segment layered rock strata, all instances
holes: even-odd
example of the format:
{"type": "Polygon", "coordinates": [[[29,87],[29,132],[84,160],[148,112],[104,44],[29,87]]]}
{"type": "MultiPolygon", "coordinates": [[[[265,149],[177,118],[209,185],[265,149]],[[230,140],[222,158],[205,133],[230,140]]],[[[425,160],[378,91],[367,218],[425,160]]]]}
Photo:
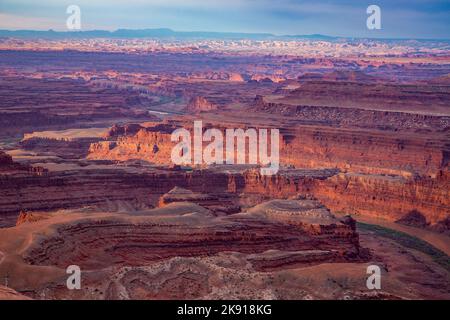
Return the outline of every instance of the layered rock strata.
{"type": "MultiPolygon", "coordinates": [[[[224,217],[214,217],[211,212],[200,206],[188,203],[171,204],[161,209],[145,212],[133,218],[124,216],[95,217],[73,221],[69,224],[55,225],[47,236],[39,236],[24,253],[24,260],[30,264],[56,266],[64,268],[69,264],[76,264],[85,269],[96,269],[125,264],[132,266],[143,265],[173,257],[193,257],[213,255],[225,251],[256,254],[271,250],[278,250],[305,253],[289,255],[290,263],[300,263],[357,261],[362,259],[357,234],[353,225],[347,221],[341,222],[330,214],[328,210],[317,202],[304,200],[291,201],[286,204],[281,201],[257,208],[246,213],[231,215],[224,217]],[[309,253],[312,258],[310,262],[307,257],[309,253]]],[[[264,268],[264,261],[258,261],[259,268],[264,268]]],[[[269,260],[267,267],[275,267],[269,260]]]]}

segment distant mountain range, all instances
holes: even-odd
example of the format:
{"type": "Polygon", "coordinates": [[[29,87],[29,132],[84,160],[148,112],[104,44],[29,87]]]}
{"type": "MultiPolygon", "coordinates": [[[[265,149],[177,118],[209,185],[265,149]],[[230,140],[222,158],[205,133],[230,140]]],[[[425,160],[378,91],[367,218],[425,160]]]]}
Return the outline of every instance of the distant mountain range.
{"type": "MultiPolygon", "coordinates": [[[[74,31],[58,31],[50,30],[46,31],[28,30],[0,30],[0,37],[33,38],[53,39],[76,38],[120,38],[124,39],[131,38],[151,38],[173,40],[173,39],[186,40],[239,40],[243,39],[258,40],[293,40],[297,39],[330,41],[345,40],[363,40],[368,38],[348,37],[338,37],[319,34],[303,35],[276,35],[269,33],[245,33],[223,32],[191,31],[176,31],[166,28],[157,28],[155,29],[118,29],[114,31],[100,30],[74,31]]],[[[436,41],[449,43],[450,39],[432,39],[382,38],[372,38],[375,40],[388,41],[397,41],[418,40],[422,42],[432,42],[436,41]]]]}
{"type": "Polygon", "coordinates": [[[0,37],[38,38],[54,39],[69,38],[148,38],[191,40],[196,39],[213,39],[234,40],[241,39],[262,40],[285,39],[298,39],[331,40],[338,39],[335,37],[317,34],[311,35],[288,35],[280,36],[268,33],[238,33],[228,32],[180,31],[176,31],[165,28],[157,29],[120,29],[113,31],[100,30],[80,31],[56,31],[50,30],[46,31],[24,30],[18,30],[14,31],[8,30],[0,30],[0,37]]]}

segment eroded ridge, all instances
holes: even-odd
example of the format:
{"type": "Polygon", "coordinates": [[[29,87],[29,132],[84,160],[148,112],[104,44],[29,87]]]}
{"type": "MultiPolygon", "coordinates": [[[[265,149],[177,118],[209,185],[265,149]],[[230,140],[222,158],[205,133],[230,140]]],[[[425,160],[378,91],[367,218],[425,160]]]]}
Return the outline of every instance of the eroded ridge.
{"type": "Polygon", "coordinates": [[[324,207],[315,201],[307,200],[291,200],[287,205],[280,202],[271,203],[257,207],[248,212],[221,217],[215,217],[209,210],[191,203],[181,202],[169,204],[162,208],[134,216],[109,217],[100,219],[76,220],[68,224],[56,226],[53,233],[46,237],[40,237],[26,250],[25,259],[30,264],[64,267],[71,263],[87,268],[97,269],[115,265],[143,265],[177,256],[192,257],[210,256],[223,252],[238,252],[250,254],[257,254],[269,250],[300,251],[304,254],[296,254],[286,259],[295,262],[298,255],[298,262],[310,263],[328,261],[357,261],[362,259],[354,222],[345,220],[341,221],[336,218],[324,207]],[[308,262],[308,251],[313,259],[308,262]]]}

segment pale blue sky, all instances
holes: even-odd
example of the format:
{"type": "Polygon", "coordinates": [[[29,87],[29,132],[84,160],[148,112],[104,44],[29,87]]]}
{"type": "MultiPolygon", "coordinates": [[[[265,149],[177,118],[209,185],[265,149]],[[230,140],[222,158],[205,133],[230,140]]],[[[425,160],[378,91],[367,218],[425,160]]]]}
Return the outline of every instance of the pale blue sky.
{"type": "Polygon", "coordinates": [[[350,0],[329,0],[323,1],[301,0],[122,0],[0,0],[0,29],[65,30],[66,9],[69,4],[79,5],[82,13],[82,26],[83,30],[128,28],[132,29],[147,28],[169,28],[180,31],[219,31],[242,32],[266,32],[278,34],[310,34],[317,33],[329,35],[363,37],[450,38],[450,0],[382,0],[378,1],[350,0]],[[366,7],[371,4],[380,5],[382,12],[382,30],[369,31],[366,27],[366,7]]]}

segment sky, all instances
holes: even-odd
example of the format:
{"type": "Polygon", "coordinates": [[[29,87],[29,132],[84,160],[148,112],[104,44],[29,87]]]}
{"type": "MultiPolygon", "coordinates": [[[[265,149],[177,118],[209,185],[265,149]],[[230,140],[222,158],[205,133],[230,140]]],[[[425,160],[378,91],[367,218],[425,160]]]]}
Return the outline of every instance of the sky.
{"type": "Polygon", "coordinates": [[[121,28],[133,29],[154,28],[170,28],[177,31],[211,31],[226,32],[271,33],[279,35],[294,34],[321,34],[335,36],[399,38],[419,38],[450,39],[450,0],[324,0],[168,0],[29,0],[0,0],[0,29],[19,30],[66,30],[67,9],[68,5],[78,5],[81,10],[81,30],[91,30],[95,29],[110,30],[121,28]],[[381,30],[369,30],[366,25],[367,16],[366,8],[373,3],[381,8],[381,30]]]}

